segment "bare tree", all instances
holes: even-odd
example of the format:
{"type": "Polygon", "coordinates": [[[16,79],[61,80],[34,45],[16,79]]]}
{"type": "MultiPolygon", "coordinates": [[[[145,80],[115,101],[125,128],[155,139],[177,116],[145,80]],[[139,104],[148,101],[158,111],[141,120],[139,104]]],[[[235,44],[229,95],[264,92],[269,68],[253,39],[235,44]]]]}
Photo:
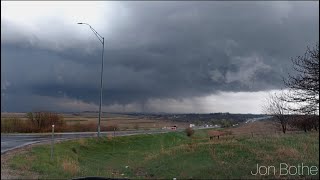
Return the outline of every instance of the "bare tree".
{"type": "Polygon", "coordinates": [[[317,44],[315,48],[311,49],[308,46],[307,50],[303,56],[299,56],[293,59],[292,58],[293,67],[296,73],[295,75],[289,75],[288,79],[284,79],[285,84],[289,89],[289,93],[284,96],[283,100],[290,102],[296,103],[298,105],[290,109],[298,113],[307,114],[319,114],[319,44],[317,44]]]}
{"type": "Polygon", "coordinates": [[[57,113],[47,112],[43,112],[39,111],[41,112],[31,112],[27,113],[27,117],[35,128],[39,131],[42,130],[47,130],[48,128],[50,129],[52,124],[54,124],[60,127],[64,126],[65,124],[65,122],[62,116],[58,115],[57,113]]]}
{"type": "Polygon", "coordinates": [[[289,106],[287,102],[283,100],[282,95],[281,93],[280,95],[275,93],[274,94],[270,94],[268,98],[267,99],[267,103],[264,105],[263,110],[265,113],[271,115],[275,121],[277,123],[281,125],[282,131],[284,133],[286,133],[289,119],[290,110],[289,106]]]}

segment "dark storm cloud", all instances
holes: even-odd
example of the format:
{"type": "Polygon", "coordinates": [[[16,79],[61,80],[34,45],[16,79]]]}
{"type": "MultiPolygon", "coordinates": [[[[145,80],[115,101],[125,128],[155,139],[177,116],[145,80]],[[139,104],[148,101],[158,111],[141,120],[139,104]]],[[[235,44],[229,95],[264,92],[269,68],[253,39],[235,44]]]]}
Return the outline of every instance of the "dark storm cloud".
{"type": "MultiPolygon", "coordinates": [[[[181,2],[125,2],[118,2],[127,14],[114,14],[114,20],[108,24],[108,32],[101,27],[99,33],[106,36],[106,42],[104,80],[104,104],[114,104],[143,103],[152,98],[168,98],[179,99],[189,97],[204,96],[220,91],[230,91],[234,92],[278,89],[282,87],[282,78],[290,69],[290,58],[303,53],[307,45],[314,45],[319,37],[318,10],[318,2],[181,2]]],[[[42,36],[29,29],[25,29],[7,19],[2,22],[2,52],[1,57],[3,78],[1,82],[3,93],[13,96],[20,93],[59,98],[66,97],[77,99],[90,103],[97,103],[99,98],[100,59],[101,47],[95,36],[81,35],[77,34],[78,29],[66,22],[57,22],[42,36]]]]}

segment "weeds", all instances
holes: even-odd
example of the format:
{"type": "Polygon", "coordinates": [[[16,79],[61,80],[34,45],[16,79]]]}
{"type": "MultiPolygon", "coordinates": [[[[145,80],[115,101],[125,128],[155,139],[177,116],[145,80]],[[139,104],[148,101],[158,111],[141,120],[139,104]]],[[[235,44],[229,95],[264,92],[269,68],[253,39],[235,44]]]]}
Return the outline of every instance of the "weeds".
{"type": "Polygon", "coordinates": [[[25,133],[30,133],[35,132],[37,131],[35,127],[29,122],[27,120],[23,120],[19,118],[13,117],[11,118],[1,119],[1,132],[4,133],[16,133],[20,132],[25,133]]]}
{"type": "Polygon", "coordinates": [[[79,165],[78,162],[69,158],[66,158],[62,160],[62,167],[65,173],[66,172],[72,174],[73,176],[77,174],[78,173],[80,168],[79,169],[79,165]]]}

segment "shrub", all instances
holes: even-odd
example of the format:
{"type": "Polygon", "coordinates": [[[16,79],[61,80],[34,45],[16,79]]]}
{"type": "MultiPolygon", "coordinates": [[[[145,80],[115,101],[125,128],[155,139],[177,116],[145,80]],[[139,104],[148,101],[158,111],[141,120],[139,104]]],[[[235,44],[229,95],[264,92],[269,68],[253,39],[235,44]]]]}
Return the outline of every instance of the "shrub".
{"type": "Polygon", "coordinates": [[[190,137],[194,134],[194,130],[191,128],[189,127],[185,129],[186,134],[189,138],[190,137]]]}
{"type": "Polygon", "coordinates": [[[116,125],[111,125],[107,126],[102,126],[101,129],[103,131],[115,131],[113,130],[118,131],[119,129],[120,128],[116,125]]]}
{"type": "Polygon", "coordinates": [[[53,124],[58,128],[62,129],[66,124],[62,116],[58,115],[57,113],[47,112],[29,112],[28,114],[27,112],[27,117],[32,125],[32,127],[36,129],[37,132],[46,132],[51,131],[51,125],[53,124]]]}
{"type": "Polygon", "coordinates": [[[319,118],[318,116],[306,115],[295,115],[290,117],[289,125],[292,127],[300,129],[306,131],[304,132],[311,131],[313,129],[318,130],[319,122],[319,118]]]}
{"type": "Polygon", "coordinates": [[[233,126],[232,125],[231,121],[229,120],[223,119],[221,122],[221,127],[226,128],[233,126]]]}

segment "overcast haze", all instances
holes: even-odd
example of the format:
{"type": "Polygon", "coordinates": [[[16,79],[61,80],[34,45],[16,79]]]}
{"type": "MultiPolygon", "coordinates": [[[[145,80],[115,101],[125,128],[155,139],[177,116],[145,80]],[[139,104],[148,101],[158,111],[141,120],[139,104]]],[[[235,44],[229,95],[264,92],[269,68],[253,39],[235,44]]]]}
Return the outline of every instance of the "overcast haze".
{"type": "Polygon", "coordinates": [[[171,2],[131,2],[127,1],[65,2],[6,2],[1,1],[1,83],[2,101],[1,111],[30,111],[34,110],[73,111],[98,110],[101,60],[101,44],[92,32],[87,26],[76,24],[80,22],[89,23],[98,33],[105,37],[103,110],[121,112],[156,112],[201,113],[220,112],[243,113],[261,113],[261,103],[268,93],[283,88],[282,77],[291,72],[291,58],[304,53],[307,46],[314,46],[319,40],[319,2],[312,1],[302,2],[285,2],[271,1],[227,2],[217,1],[193,2],[189,1],[171,2]]]}

